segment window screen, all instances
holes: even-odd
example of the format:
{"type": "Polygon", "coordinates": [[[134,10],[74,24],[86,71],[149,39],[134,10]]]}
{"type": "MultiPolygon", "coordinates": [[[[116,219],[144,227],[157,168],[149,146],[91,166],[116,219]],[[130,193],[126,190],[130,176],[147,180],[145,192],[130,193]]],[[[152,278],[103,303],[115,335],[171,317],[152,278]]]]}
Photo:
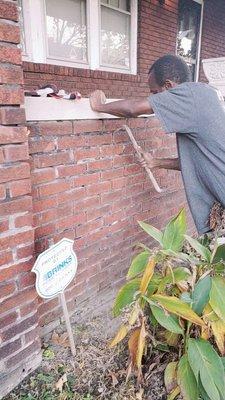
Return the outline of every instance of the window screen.
{"type": "Polygon", "coordinates": [[[192,0],[179,0],[178,28],[177,43],[177,54],[183,57],[190,67],[192,71],[193,81],[195,77],[195,75],[198,42],[200,26],[201,10],[201,5],[196,2],[192,0]]]}
{"type": "Polygon", "coordinates": [[[84,62],[87,61],[87,38],[86,15],[86,1],[82,0],[46,0],[46,26],[47,34],[48,54],[49,58],[84,62]]]}
{"type": "Polygon", "coordinates": [[[126,68],[130,69],[130,27],[131,23],[130,6],[130,1],[108,0],[102,1],[101,10],[101,64],[107,66],[114,66],[126,68]]]}

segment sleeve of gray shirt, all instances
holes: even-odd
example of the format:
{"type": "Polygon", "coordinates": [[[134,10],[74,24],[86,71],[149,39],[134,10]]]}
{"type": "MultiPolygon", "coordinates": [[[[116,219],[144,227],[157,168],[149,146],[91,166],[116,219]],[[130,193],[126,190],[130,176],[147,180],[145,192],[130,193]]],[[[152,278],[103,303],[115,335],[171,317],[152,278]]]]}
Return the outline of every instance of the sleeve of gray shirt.
{"type": "Polygon", "coordinates": [[[166,133],[189,133],[198,131],[197,122],[197,113],[195,101],[191,88],[191,85],[188,83],[184,83],[179,85],[174,88],[149,96],[149,102],[156,116],[160,121],[165,129],[166,133]]]}

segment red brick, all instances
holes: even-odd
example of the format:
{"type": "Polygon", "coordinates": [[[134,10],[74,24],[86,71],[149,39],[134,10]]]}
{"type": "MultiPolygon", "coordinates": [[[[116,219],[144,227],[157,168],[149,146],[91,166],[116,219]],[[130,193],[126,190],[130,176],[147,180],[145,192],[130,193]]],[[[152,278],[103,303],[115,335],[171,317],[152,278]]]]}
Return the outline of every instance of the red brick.
{"type": "Polygon", "coordinates": [[[68,137],[58,138],[57,143],[57,147],[59,150],[70,149],[77,149],[78,147],[82,147],[86,145],[87,140],[85,136],[72,136],[68,137]]]}
{"type": "Polygon", "coordinates": [[[0,88],[0,104],[3,105],[18,105],[22,103],[23,103],[24,96],[22,88],[20,86],[10,85],[12,86],[6,85],[1,85],[0,88]]]}
{"type": "Polygon", "coordinates": [[[54,168],[48,168],[44,169],[31,171],[32,177],[32,182],[35,184],[43,183],[54,180],[55,178],[55,172],[54,168]]]}
{"type": "Polygon", "coordinates": [[[21,55],[21,51],[19,48],[11,46],[10,47],[6,45],[0,44],[0,62],[13,63],[11,64],[21,65],[22,63],[21,55]]]}
{"type": "Polygon", "coordinates": [[[25,359],[32,356],[32,354],[36,352],[41,349],[40,343],[38,339],[37,341],[36,341],[24,349],[23,350],[7,360],[6,364],[7,368],[10,368],[14,366],[24,362],[25,359]]]}
{"type": "Polygon", "coordinates": [[[79,225],[85,223],[87,218],[86,219],[86,215],[84,212],[80,212],[79,214],[71,216],[61,219],[56,222],[56,228],[60,231],[65,230],[71,227],[76,227],[74,226],[79,225]]]}
{"type": "Polygon", "coordinates": [[[0,185],[0,200],[4,200],[6,196],[6,187],[4,185],[0,185]]]}
{"type": "Polygon", "coordinates": [[[27,213],[27,214],[20,216],[16,217],[14,220],[14,224],[15,228],[18,228],[27,226],[31,227],[33,224],[33,214],[31,213],[27,213]]]}
{"type": "Polygon", "coordinates": [[[20,277],[18,281],[18,286],[19,290],[27,288],[32,286],[33,287],[35,283],[36,277],[34,273],[26,273],[26,274],[20,277]]]}
{"type": "Polygon", "coordinates": [[[25,142],[27,141],[28,133],[27,128],[23,127],[11,127],[1,126],[0,131],[1,129],[0,140],[0,144],[8,144],[25,142]]]}
{"type": "Polygon", "coordinates": [[[29,152],[30,154],[41,153],[48,153],[55,149],[55,145],[54,141],[50,140],[52,141],[41,140],[43,141],[34,141],[30,140],[29,143],[29,152]]]}
{"type": "Polygon", "coordinates": [[[33,329],[32,330],[25,334],[25,343],[28,344],[31,342],[33,343],[36,340],[40,337],[40,329],[41,328],[37,327],[33,329]]]}
{"type": "Polygon", "coordinates": [[[62,180],[59,180],[53,183],[48,183],[43,185],[38,188],[39,196],[41,197],[48,196],[50,195],[59,193],[64,192],[70,189],[70,182],[66,182],[62,180]]]}
{"type": "Polygon", "coordinates": [[[66,164],[71,162],[70,155],[69,153],[65,152],[61,152],[61,153],[45,155],[34,156],[34,166],[38,168],[43,168],[57,165],[62,164],[66,164]]]}
{"type": "Polygon", "coordinates": [[[87,211],[87,221],[91,221],[92,220],[103,216],[108,214],[110,211],[111,207],[108,205],[97,208],[96,208],[92,210],[87,211]]]}
{"type": "Polygon", "coordinates": [[[12,124],[16,125],[17,124],[24,124],[26,121],[25,115],[25,111],[23,108],[17,107],[5,107],[0,109],[0,123],[4,125],[8,125],[12,124]]]}
{"type": "Polygon", "coordinates": [[[4,155],[3,150],[4,149],[0,148],[0,164],[3,164],[5,160],[4,159],[4,155]]]}
{"type": "MultiPolygon", "coordinates": [[[[11,298],[4,300],[1,305],[1,312],[2,314],[8,311],[18,307],[29,302],[32,302],[35,298],[37,296],[36,292],[34,288],[30,289],[28,289],[20,292],[11,298]]],[[[23,326],[22,327],[23,323],[21,323],[21,327],[22,331],[21,332],[26,330],[27,329],[25,325],[23,326]]],[[[12,329],[15,329],[15,327],[12,327],[12,329]]],[[[9,337],[8,333],[7,336],[8,337],[9,337]]],[[[11,334],[11,329],[10,332],[11,334]]]]}
{"type": "Polygon", "coordinates": [[[2,329],[8,326],[9,325],[13,324],[17,320],[18,316],[17,312],[13,312],[9,314],[8,314],[5,316],[0,318],[0,329],[2,329]]]}
{"type": "Polygon", "coordinates": [[[76,187],[81,186],[85,186],[91,184],[96,183],[100,181],[100,172],[96,172],[98,173],[85,174],[84,176],[84,174],[78,177],[75,177],[73,180],[75,188],[76,187]]]}
{"type": "Polygon", "coordinates": [[[105,192],[109,192],[111,189],[111,182],[109,181],[104,181],[106,182],[101,182],[94,184],[93,184],[88,187],[87,188],[87,195],[90,196],[103,193],[105,192]]]}
{"type": "Polygon", "coordinates": [[[0,266],[1,266],[9,264],[13,261],[13,256],[11,250],[7,251],[3,251],[3,253],[1,250],[0,255],[0,266]]]}
{"type": "Polygon", "coordinates": [[[0,237],[0,245],[2,249],[8,249],[11,247],[19,245],[30,241],[28,240],[32,240],[33,236],[33,233],[31,229],[26,230],[28,231],[22,231],[12,235],[8,234],[8,236],[0,237]]]}
{"type": "Polygon", "coordinates": [[[19,26],[11,23],[6,23],[0,22],[0,41],[7,42],[15,43],[16,44],[20,43],[20,30],[19,26]]]}
{"type": "Polygon", "coordinates": [[[91,148],[86,148],[78,150],[75,150],[74,154],[76,161],[78,161],[86,159],[94,159],[98,157],[100,152],[99,149],[100,148],[94,147],[96,148],[92,147],[93,148],[89,147],[91,148]]]}
{"type": "Polygon", "coordinates": [[[11,182],[9,184],[9,189],[10,197],[16,197],[31,193],[31,183],[30,179],[25,179],[27,180],[23,180],[11,182]]]}
{"type": "Polygon", "coordinates": [[[86,189],[83,187],[79,188],[76,188],[72,190],[68,191],[64,193],[63,192],[57,195],[57,200],[58,204],[61,204],[69,201],[70,202],[76,201],[81,199],[85,197],[86,195],[86,189]]]}
{"type": "Polygon", "coordinates": [[[64,121],[62,122],[41,122],[37,124],[33,124],[29,127],[31,131],[32,134],[35,133],[46,136],[47,135],[55,136],[68,135],[72,134],[72,122],[70,121],[64,121]]]}
{"type": "Polygon", "coordinates": [[[66,177],[70,176],[79,175],[83,174],[86,170],[87,168],[85,164],[75,165],[77,164],[73,165],[61,166],[57,167],[57,170],[59,177],[66,177]]]}
{"type": "Polygon", "coordinates": [[[35,215],[34,218],[34,222],[35,226],[39,226],[40,225],[45,224],[51,221],[55,221],[58,215],[58,212],[59,210],[55,208],[56,209],[53,209],[47,210],[41,213],[35,215]]]}
{"type": "Polygon", "coordinates": [[[19,16],[18,14],[18,10],[17,3],[15,2],[4,0],[0,0],[0,18],[16,21],[18,21],[19,16]]]}
{"type": "Polygon", "coordinates": [[[3,220],[0,220],[0,233],[2,234],[9,230],[9,220],[7,219],[3,220]]]}
{"type": "Polygon", "coordinates": [[[29,196],[25,196],[20,199],[18,199],[10,201],[0,204],[0,214],[1,216],[6,215],[11,215],[17,213],[25,212],[28,211],[32,211],[32,198],[29,196]]]}
{"type": "Polygon", "coordinates": [[[39,212],[47,210],[53,207],[53,208],[57,205],[57,201],[55,197],[51,197],[51,198],[42,199],[37,201],[34,201],[33,204],[33,208],[34,212],[39,212]]]}
{"type": "Polygon", "coordinates": [[[23,82],[23,72],[21,68],[22,67],[11,65],[6,65],[2,64],[1,66],[0,64],[0,83],[5,84],[22,84],[23,82]]]}
{"type": "Polygon", "coordinates": [[[102,121],[100,120],[81,120],[77,121],[74,121],[73,124],[73,132],[76,133],[95,132],[103,131],[102,130],[102,121]]]}
{"type": "Polygon", "coordinates": [[[112,141],[112,135],[110,134],[97,134],[95,135],[90,135],[88,138],[88,145],[91,146],[98,146],[106,144],[110,144],[112,141]]]}
{"type": "Polygon", "coordinates": [[[0,357],[3,361],[3,359],[10,356],[21,348],[21,339],[17,339],[16,341],[11,342],[0,348],[0,357]]]}
{"type": "Polygon", "coordinates": [[[55,231],[55,224],[51,223],[49,224],[40,226],[35,228],[35,240],[41,237],[46,236],[47,236],[54,233],[55,231]]]}
{"type": "Polygon", "coordinates": [[[21,178],[19,179],[28,178],[29,178],[30,174],[30,167],[28,163],[21,163],[18,165],[14,165],[7,167],[0,167],[0,181],[2,182],[6,182],[14,180],[16,175],[17,176],[21,178]]]}
{"type": "Polygon", "coordinates": [[[0,282],[3,282],[13,278],[19,274],[19,273],[26,272],[31,270],[33,266],[33,261],[31,258],[31,260],[15,264],[14,264],[7,268],[2,268],[1,271],[0,278],[0,282]]]}
{"type": "Polygon", "coordinates": [[[99,196],[92,196],[94,197],[86,198],[85,197],[80,201],[76,201],[74,205],[74,212],[76,213],[80,211],[82,209],[87,210],[94,209],[98,206],[100,205],[100,200],[99,196]]]}
{"type": "Polygon", "coordinates": [[[100,160],[89,162],[88,163],[88,171],[102,170],[106,169],[110,169],[112,166],[112,160],[107,159],[109,160],[103,159],[105,160],[100,160]]]}
{"type": "Polygon", "coordinates": [[[1,285],[0,287],[0,291],[1,299],[5,297],[9,297],[11,295],[16,291],[16,287],[15,283],[7,283],[9,284],[1,285]]]}
{"type": "Polygon", "coordinates": [[[20,260],[28,257],[32,257],[34,254],[34,244],[32,243],[33,244],[26,245],[19,248],[18,246],[16,250],[17,259],[20,260]]]}
{"type": "Polygon", "coordinates": [[[5,160],[7,162],[13,162],[23,160],[27,160],[29,157],[28,148],[27,144],[20,144],[16,145],[10,145],[6,146],[3,148],[5,160]]]}
{"type": "Polygon", "coordinates": [[[38,298],[36,298],[30,303],[25,304],[27,305],[22,305],[20,308],[20,315],[22,319],[24,316],[28,316],[29,314],[33,314],[35,309],[35,311],[38,310],[39,306],[38,302],[38,298]]]}
{"type": "Polygon", "coordinates": [[[78,237],[86,235],[102,227],[103,223],[103,220],[99,219],[96,220],[92,221],[91,221],[79,227],[76,227],[76,233],[78,237]]]}

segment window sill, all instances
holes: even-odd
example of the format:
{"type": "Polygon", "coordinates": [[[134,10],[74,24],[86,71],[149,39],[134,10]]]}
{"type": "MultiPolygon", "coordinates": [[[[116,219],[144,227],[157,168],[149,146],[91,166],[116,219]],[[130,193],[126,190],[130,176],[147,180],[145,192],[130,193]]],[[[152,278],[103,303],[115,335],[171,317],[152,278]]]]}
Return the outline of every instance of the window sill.
{"type": "MultiPolygon", "coordinates": [[[[84,98],[80,100],[69,100],[49,98],[31,97],[25,97],[25,105],[26,121],[39,121],[74,120],[113,119],[117,119],[118,117],[103,113],[99,113],[92,111],[89,102],[89,98],[84,98]]],[[[144,115],[141,117],[149,117],[149,115],[144,115]]],[[[110,99],[107,101],[115,101],[114,99],[110,99]]]]}

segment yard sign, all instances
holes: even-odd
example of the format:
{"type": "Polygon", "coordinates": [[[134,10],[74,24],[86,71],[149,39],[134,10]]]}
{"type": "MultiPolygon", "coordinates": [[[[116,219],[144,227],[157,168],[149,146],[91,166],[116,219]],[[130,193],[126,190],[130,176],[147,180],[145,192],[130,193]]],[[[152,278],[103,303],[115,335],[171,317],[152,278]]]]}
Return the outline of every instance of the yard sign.
{"type": "Polygon", "coordinates": [[[60,296],[61,303],[64,315],[71,348],[72,354],[75,355],[75,349],[74,340],[64,293],[64,291],[75,276],[77,269],[77,257],[73,250],[73,241],[64,237],[63,239],[39,255],[32,270],[36,275],[36,290],[40,297],[47,299],[51,299],[58,295],[60,296]]]}

